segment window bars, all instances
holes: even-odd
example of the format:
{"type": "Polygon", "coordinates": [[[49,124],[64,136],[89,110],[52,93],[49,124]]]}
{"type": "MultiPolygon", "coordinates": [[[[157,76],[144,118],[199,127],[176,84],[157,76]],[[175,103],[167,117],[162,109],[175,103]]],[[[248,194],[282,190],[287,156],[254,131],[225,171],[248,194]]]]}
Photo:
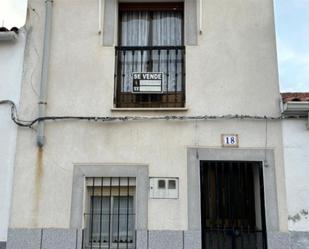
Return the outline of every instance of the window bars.
{"type": "Polygon", "coordinates": [[[136,46],[121,46],[116,47],[115,90],[115,101],[116,107],[185,107],[185,46],[146,46],[142,47],[136,46]],[[158,72],[163,73],[162,88],[162,93],[151,94],[147,93],[141,93],[137,94],[132,92],[133,84],[133,72],[158,72]]]}
{"type": "Polygon", "coordinates": [[[83,236],[82,249],[134,249],[135,247],[136,236],[135,229],[135,207],[134,209],[135,178],[125,177],[98,177],[92,177],[86,179],[87,192],[86,211],[84,215],[85,227],[83,231],[83,236]]]}
{"type": "MultiPolygon", "coordinates": [[[[115,52],[115,84],[114,103],[116,107],[124,108],[179,107],[184,107],[185,103],[185,55],[184,36],[184,20],[183,3],[121,3],[119,6],[119,20],[118,45],[115,52]],[[133,86],[133,73],[139,74],[146,73],[158,73],[164,77],[156,82],[156,86],[160,85],[159,90],[153,91],[153,82],[143,80],[141,83],[143,90],[136,92],[133,86]],[[145,85],[149,86],[146,91],[145,85]]],[[[134,86],[138,88],[139,83],[135,82],[134,86]]]]}

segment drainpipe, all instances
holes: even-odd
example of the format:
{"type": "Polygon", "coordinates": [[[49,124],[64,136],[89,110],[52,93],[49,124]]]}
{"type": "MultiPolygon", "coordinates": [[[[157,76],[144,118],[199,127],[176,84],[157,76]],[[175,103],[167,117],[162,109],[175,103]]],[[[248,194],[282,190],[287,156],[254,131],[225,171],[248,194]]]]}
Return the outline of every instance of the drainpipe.
{"type": "MultiPolygon", "coordinates": [[[[46,116],[47,94],[48,67],[49,62],[50,48],[51,27],[52,25],[52,6],[53,0],[45,0],[45,13],[46,11],[45,20],[44,35],[43,46],[42,65],[41,74],[40,87],[39,106],[39,110],[38,117],[42,117],[46,116]]],[[[42,148],[45,142],[44,128],[44,121],[39,121],[37,131],[37,145],[42,148]]]]}

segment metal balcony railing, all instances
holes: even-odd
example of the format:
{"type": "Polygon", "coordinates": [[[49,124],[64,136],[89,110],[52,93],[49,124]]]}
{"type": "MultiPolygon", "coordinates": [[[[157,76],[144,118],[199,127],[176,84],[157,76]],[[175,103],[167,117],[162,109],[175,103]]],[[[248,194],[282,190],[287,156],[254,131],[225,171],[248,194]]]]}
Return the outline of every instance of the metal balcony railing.
{"type": "Polygon", "coordinates": [[[117,108],[144,108],[185,107],[185,46],[120,46],[115,48],[116,63],[115,68],[115,84],[114,103],[117,108]],[[137,93],[133,92],[133,73],[161,73],[163,76],[161,84],[162,90],[160,93],[155,93],[143,92],[137,93]]]}

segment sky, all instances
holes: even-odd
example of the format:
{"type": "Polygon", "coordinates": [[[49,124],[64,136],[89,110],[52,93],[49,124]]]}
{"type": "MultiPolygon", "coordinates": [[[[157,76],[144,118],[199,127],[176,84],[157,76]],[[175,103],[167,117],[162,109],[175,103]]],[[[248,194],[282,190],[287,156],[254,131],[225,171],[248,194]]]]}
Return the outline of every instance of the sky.
{"type": "Polygon", "coordinates": [[[275,0],[275,7],[276,28],[277,42],[277,47],[279,70],[279,79],[281,91],[305,91],[309,92],[309,0],[275,0]]]}
{"type": "MultiPolygon", "coordinates": [[[[275,18],[276,24],[277,46],[280,88],[281,92],[285,92],[290,91],[294,92],[298,91],[302,92],[306,91],[309,92],[309,0],[275,0],[275,18]]],[[[0,0],[0,27],[4,22],[4,26],[9,27],[15,26],[20,27],[24,25],[25,21],[27,0],[0,0]]]]}

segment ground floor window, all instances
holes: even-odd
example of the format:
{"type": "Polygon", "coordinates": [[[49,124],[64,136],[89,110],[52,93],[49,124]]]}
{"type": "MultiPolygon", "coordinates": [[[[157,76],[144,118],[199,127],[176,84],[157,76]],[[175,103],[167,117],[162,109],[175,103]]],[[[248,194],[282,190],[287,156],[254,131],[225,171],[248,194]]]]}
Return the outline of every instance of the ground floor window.
{"type": "Polygon", "coordinates": [[[83,248],[109,249],[114,248],[135,248],[135,178],[123,177],[110,178],[100,177],[92,177],[86,179],[87,195],[85,202],[84,227],[85,227],[83,237],[83,248]]]}

